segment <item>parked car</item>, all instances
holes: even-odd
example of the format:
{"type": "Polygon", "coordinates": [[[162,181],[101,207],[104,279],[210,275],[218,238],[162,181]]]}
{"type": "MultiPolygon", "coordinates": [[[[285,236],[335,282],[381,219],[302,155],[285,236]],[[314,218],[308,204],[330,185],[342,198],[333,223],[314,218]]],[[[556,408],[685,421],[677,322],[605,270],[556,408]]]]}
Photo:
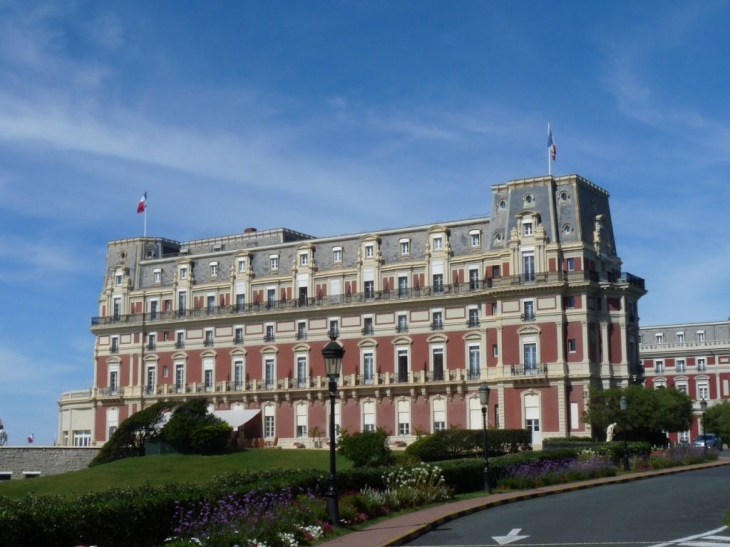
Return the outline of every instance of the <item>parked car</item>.
{"type": "Polygon", "coordinates": [[[715,434],[708,434],[704,435],[700,435],[694,439],[692,445],[695,447],[704,447],[706,442],[707,449],[712,448],[719,450],[723,450],[723,443],[720,437],[715,434]]]}

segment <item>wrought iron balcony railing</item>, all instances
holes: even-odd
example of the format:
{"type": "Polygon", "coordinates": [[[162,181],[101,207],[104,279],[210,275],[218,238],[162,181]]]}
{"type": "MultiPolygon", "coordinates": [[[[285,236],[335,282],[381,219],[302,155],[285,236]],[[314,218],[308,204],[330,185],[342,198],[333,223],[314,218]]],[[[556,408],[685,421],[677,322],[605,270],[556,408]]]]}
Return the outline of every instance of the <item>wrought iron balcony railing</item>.
{"type": "Polygon", "coordinates": [[[295,339],[298,340],[305,340],[307,339],[307,335],[306,332],[304,332],[300,331],[295,334],[295,339]]]}
{"type": "Polygon", "coordinates": [[[185,342],[181,340],[179,340],[175,342],[175,348],[178,349],[183,349],[185,346],[185,342]]]}
{"type": "Polygon", "coordinates": [[[91,321],[92,326],[130,323],[157,322],[187,319],[206,318],[212,316],[234,315],[295,309],[305,307],[324,307],[383,301],[395,299],[411,299],[446,296],[496,288],[507,288],[524,284],[566,282],[599,282],[627,283],[643,290],[644,280],[636,276],[626,273],[608,278],[595,272],[583,271],[537,272],[526,279],[524,275],[517,275],[468,281],[464,283],[442,284],[422,287],[386,289],[375,291],[368,290],[361,293],[350,293],[283,300],[268,300],[263,302],[239,303],[229,306],[205,306],[200,308],[159,311],[152,313],[120,314],[112,314],[108,316],[93,317],[91,321]]]}
{"type": "Polygon", "coordinates": [[[204,341],[204,346],[207,347],[213,347],[214,345],[214,340],[211,338],[206,338],[204,341]]]}
{"type": "Polygon", "coordinates": [[[534,312],[528,312],[530,313],[525,313],[520,316],[522,321],[524,322],[529,321],[535,321],[535,316],[534,312]]]}
{"type": "Polygon", "coordinates": [[[263,336],[263,341],[268,343],[269,342],[275,342],[275,336],[272,334],[267,334],[263,336]]]}
{"type": "Polygon", "coordinates": [[[238,337],[234,337],[233,342],[234,344],[239,345],[244,343],[244,339],[243,336],[236,336],[238,337]]]}
{"type": "Polygon", "coordinates": [[[361,330],[361,334],[365,336],[366,335],[372,335],[374,334],[374,330],[373,326],[367,326],[369,327],[365,327],[361,330]]]}
{"type": "Polygon", "coordinates": [[[150,342],[146,345],[146,349],[152,351],[156,350],[156,343],[154,342],[150,342]]]}
{"type": "Polygon", "coordinates": [[[430,325],[431,330],[442,330],[444,329],[444,325],[442,321],[438,321],[436,322],[432,322],[430,325]]]}
{"type": "Polygon", "coordinates": [[[480,325],[480,320],[477,318],[471,318],[466,322],[467,327],[472,328],[481,326],[480,325]]]}
{"type": "Polygon", "coordinates": [[[513,365],[512,364],[510,368],[512,376],[529,376],[548,375],[548,365],[545,363],[537,364],[539,363],[526,363],[528,364],[513,365]]]}
{"type": "Polygon", "coordinates": [[[397,326],[396,324],[395,331],[398,333],[407,333],[408,331],[408,325],[406,324],[398,324],[397,326]]]}

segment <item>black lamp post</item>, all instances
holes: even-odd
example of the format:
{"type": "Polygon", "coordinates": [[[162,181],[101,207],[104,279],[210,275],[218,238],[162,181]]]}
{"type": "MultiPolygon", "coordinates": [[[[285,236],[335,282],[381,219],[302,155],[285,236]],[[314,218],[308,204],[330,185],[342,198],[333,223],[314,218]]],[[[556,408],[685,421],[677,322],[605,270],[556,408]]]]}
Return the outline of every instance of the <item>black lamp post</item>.
{"type": "Polygon", "coordinates": [[[700,402],[700,406],[702,413],[702,430],[704,449],[704,453],[705,459],[707,456],[708,449],[707,442],[707,433],[706,428],[705,415],[707,407],[707,401],[703,398],[700,402]]]}
{"type": "Polygon", "coordinates": [[[325,372],[329,379],[328,387],[330,398],[330,415],[329,426],[330,448],[330,473],[328,481],[328,487],[326,493],[328,514],[333,527],[337,526],[339,522],[338,493],[336,481],[335,436],[335,400],[337,388],[337,381],[341,373],[342,361],[345,353],[345,349],[335,341],[337,337],[337,331],[330,331],[330,342],[323,348],[322,353],[325,364],[325,372]]]}
{"type": "Polygon", "coordinates": [[[620,399],[620,409],[622,413],[623,423],[624,451],[623,457],[623,461],[624,471],[630,471],[629,459],[627,441],[627,422],[628,400],[626,395],[622,395],[620,399]]]}
{"type": "Polygon", "coordinates": [[[483,420],[484,468],[483,472],[484,486],[484,492],[487,494],[491,494],[491,489],[489,479],[488,445],[487,430],[487,409],[489,401],[490,389],[486,383],[482,383],[479,388],[479,396],[481,407],[483,420]]]}

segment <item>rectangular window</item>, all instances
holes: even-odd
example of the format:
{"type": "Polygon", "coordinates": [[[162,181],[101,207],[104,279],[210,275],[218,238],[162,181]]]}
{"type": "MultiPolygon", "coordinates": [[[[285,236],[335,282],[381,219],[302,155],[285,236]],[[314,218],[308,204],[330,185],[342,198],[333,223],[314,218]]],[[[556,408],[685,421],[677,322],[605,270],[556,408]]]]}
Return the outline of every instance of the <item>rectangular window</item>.
{"type": "Polygon", "coordinates": [[[119,339],[116,335],[111,337],[111,341],[110,352],[113,353],[118,353],[119,351],[119,339]]]}
{"type": "Polygon", "coordinates": [[[398,401],[398,434],[401,436],[410,434],[410,403],[407,401],[398,401]]]}
{"type": "Polygon", "coordinates": [[[363,373],[364,381],[365,385],[370,385],[374,384],[374,354],[371,352],[367,352],[363,354],[363,373]]]}
{"type": "Polygon", "coordinates": [[[241,312],[245,311],[245,295],[243,294],[237,294],[236,297],[236,312],[240,313],[241,312]]]}
{"type": "Polygon", "coordinates": [[[242,360],[236,360],[234,363],[234,390],[244,390],[244,366],[242,360]]]}
{"type": "Polygon", "coordinates": [[[522,318],[525,321],[530,321],[535,320],[534,306],[534,302],[532,300],[528,300],[523,302],[523,308],[524,312],[522,318]]]}
{"type": "Polygon", "coordinates": [[[404,349],[399,349],[397,352],[397,364],[398,382],[403,383],[408,382],[409,371],[408,362],[408,350],[404,349]]]}
{"type": "Polygon", "coordinates": [[[117,395],[119,388],[119,371],[114,370],[110,372],[110,378],[109,382],[110,392],[111,395],[117,395]]]}
{"type": "Polygon", "coordinates": [[[524,281],[531,282],[535,282],[535,260],[534,253],[523,253],[523,277],[524,281]]]}
{"type": "Polygon", "coordinates": [[[373,318],[371,317],[364,317],[363,320],[363,325],[362,334],[365,335],[374,335],[373,318]]]}
{"type": "Polygon", "coordinates": [[[523,346],[523,350],[524,368],[526,373],[529,371],[537,371],[536,343],[525,343],[523,346]]]}
{"type": "Polygon", "coordinates": [[[686,372],[686,361],[683,359],[677,359],[676,362],[676,372],[686,372]]]}
{"type": "Polygon", "coordinates": [[[568,349],[570,353],[575,353],[577,350],[577,340],[575,339],[569,339],[568,342],[568,349]]]}
{"type": "Polygon", "coordinates": [[[185,372],[183,364],[175,364],[175,389],[176,393],[183,393],[185,386],[185,372]]]}
{"type": "Polygon", "coordinates": [[[121,286],[123,281],[123,277],[121,273],[120,275],[119,273],[115,275],[115,282],[116,286],[121,286]]]}
{"type": "Polygon", "coordinates": [[[274,288],[268,288],[267,291],[267,301],[266,305],[267,309],[271,309],[275,307],[276,303],[276,289],[274,288]]]}
{"type": "Polygon", "coordinates": [[[472,267],[469,271],[469,286],[470,290],[477,290],[480,288],[479,275],[479,270],[472,267]]]}
{"type": "Polygon", "coordinates": [[[676,335],[676,342],[679,344],[684,344],[684,333],[682,332],[677,332],[676,335]]]}
{"type": "Polygon", "coordinates": [[[363,404],[363,431],[375,431],[376,427],[375,426],[375,403],[368,401],[363,404]]]}
{"type": "Polygon", "coordinates": [[[204,388],[207,393],[213,391],[213,369],[205,369],[204,372],[204,388]]]}
{"type": "Polygon", "coordinates": [[[664,337],[663,333],[657,333],[655,336],[656,340],[656,344],[663,344],[664,342],[664,337]]]}
{"type": "Polygon", "coordinates": [[[339,337],[339,320],[337,319],[331,319],[329,322],[329,333],[330,337],[339,337]]]}
{"type": "Polygon", "coordinates": [[[188,271],[187,267],[181,267],[179,271],[180,273],[180,279],[183,280],[187,279],[188,275],[188,271]]]}
{"type": "Polygon", "coordinates": [[[436,250],[442,250],[443,248],[443,241],[442,237],[434,237],[433,240],[433,249],[436,250]]]}
{"type": "Polygon", "coordinates": [[[213,295],[208,295],[207,297],[206,306],[206,310],[208,315],[212,315],[214,313],[215,309],[215,296],[213,295]]]}
{"type": "Polygon", "coordinates": [[[246,260],[244,259],[242,259],[238,261],[238,272],[240,273],[244,273],[246,270],[246,260]]]}
{"type": "Polygon", "coordinates": [[[443,313],[440,311],[432,311],[432,319],[431,330],[443,330],[444,326],[443,325],[443,313]]]}
{"type": "Polygon", "coordinates": [[[410,251],[410,241],[407,239],[405,239],[400,241],[401,256],[402,255],[408,255],[410,251]]]}
{"type": "Polygon", "coordinates": [[[658,373],[662,373],[665,371],[665,367],[664,362],[663,360],[656,360],[655,363],[655,372],[658,373]]]}
{"type": "Polygon", "coordinates": [[[705,332],[703,331],[697,331],[697,341],[700,342],[705,342],[705,332]]]}
{"type": "Polygon", "coordinates": [[[271,256],[270,259],[270,270],[274,271],[278,270],[278,256],[271,256]]]}
{"type": "Polygon", "coordinates": [[[686,383],[681,383],[677,382],[675,386],[678,392],[679,391],[684,393],[688,393],[688,388],[686,383]]]}
{"type": "Polygon", "coordinates": [[[479,314],[479,308],[470,308],[468,311],[468,327],[477,327],[480,325],[479,314]]]}
{"type": "Polygon", "coordinates": [[[150,303],[150,319],[152,320],[156,320],[158,316],[158,301],[156,300],[151,300],[150,303]]]}
{"type": "Polygon", "coordinates": [[[432,282],[434,293],[439,293],[437,294],[443,293],[444,285],[443,274],[434,274],[433,277],[433,282],[432,282]]]}
{"type": "Polygon", "coordinates": [[[365,248],[365,257],[368,258],[373,258],[374,256],[374,246],[372,245],[366,245],[365,248]]]}
{"type": "Polygon", "coordinates": [[[698,392],[698,399],[707,401],[709,398],[709,388],[707,383],[703,382],[699,382],[697,386],[698,392]]]}
{"type": "Polygon", "coordinates": [[[444,352],[443,348],[434,348],[432,351],[433,379],[433,380],[438,381],[444,381],[444,352]]]}
{"type": "Polygon", "coordinates": [[[297,356],[297,387],[302,388],[307,388],[307,371],[308,367],[307,364],[307,360],[305,356],[297,356]]]}
{"type": "Polygon", "coordinates": [[[706,362],[706,358],[702,357],[698,357],[700,358],[697,358],[697,365],[698,371],[706,371],[707,366],[706,362]]]}
{"type": "Polygon", "coordinates": [[[575,259],[573,258],[568,258],[567,261],[567,270],[570,271],[574,271],[575,269],[575,259]]]}
{"type": "Polygon", "coordinates": [[[299,262],[301,266],[307,266],[308,264],[308,253],[303,253],[299,255],[299,262]]]}
{"type": "Polygon", "coordinates": [[[533,226],[532,222],[523,222],[523,235],[528,236],[534,235],[533,234],[533,226]]]}
{"type": "Polygon", "coordinates": [[[113,302],[113,319],[115,320],[119,320],[121,315],[121,308],[122,304],[121,299],[120,297],[114,297],[113,302]]]}
{"type": "Polygon", "coordinates": [[[307,438],[307,406],[303,404],[296,406],[296,438],[307,438]]]}
{"type": "Polygon", "coordinates": [[[161,270],[159,269],[155,269],[153,272],[154,279],[154,283],[158,284],[161,283],[161,270]]]}
{"type": "Polygon", "coordinates": [[[91,444],[91,430],[73,430],[73,446],[78,447],[89,447],[91,444]]]}
{"type": "Polygon", "coordinates": [[[468,380],[475,380],[480,379],[481,360],[480,355],[480,351],[479,346],[469,346],[469,359],[468,380]]]}
{"type": "Polygon", "coordinates": [[[178,316],[182,316],[186,315],[187,303],[187,294],[184,290],[178,293],[178,316]]]}
{"type": "Polygon", "coordinates": [[[213,330],[205,330],[204,346],[208,347],[212,347],[214,345],[213,330]]]}
{"type": "Polygon", "coordinates": [[[570,309],[575,308],[576,304],[575,296],[567,296],[566,299],[566,308],[570,309]]]}
{"type": "Polygon", "coordinates": [[[275,434],[274,429],[274,416],[273,415],[269,416],[264,416],[264,434],[265,438],[273,438],[275,434]]]}
{"type": "Polygon", "coordinates": [[[374,287],[374,281],[365,281],[364,284],[364,291],[366,300],[370,300],[374,299],[375,294],[374,287]]]}
{"type": "Polygon", "coordinates": [[[270,324],[265,326],[265,331],[264,342],[274,342],[275,340],[274,329],[274,325],[270,324]]]}
{"type": "Polygon", "coordinates": [[[403,314],[399,315],[398,314],[397,321],[396,332],[400,333],[404,333],[408,332],[408,326],[407,315],[403,314]]]}
{"type": "Polygon", "coordinates": [[[218,264],[215,262],[211,263],[210,264],[210,277],[217,277],[218,273],[218,264]]]}
{"type": "Polygon", "coordinates": [[[334,248],[333,251],[333,263],[337,264],[338,263],[342,263],[342,249],[340,248],[334,248]]]}
{"type": "Polygon", "coordinates": [[[480,233],[477,231],[474,231],[470,232],[470,243],[471,247],[475,248],[480,246],[480,233]]]}
{"type": "Polygon", "coordinates": [[[307,336],[306,323],[306,321],[301,321],[297,323],[297,327],[296,338],[298,340],[306,340],[307,336]]]}
{"type": "Polygon", "coordinates": [[[243,327],[235,327],[234,332],[234,341],[233,339],[234,344],[243,344],[244,342],[243,327]]]}
{"type": "Polygon", "coordinates": [[[409,295],[408,290],[408,280],[407,276],[398,276],[398,297],[406,297],[409,295]]]}
{"type": "Polygon", "coordinates": [[[150,350],[155,350],[156,348],[157,335],[155,333],[151,333],[149,334],[148,335],[148,340],[147,349],[150,350]]]}
{"type": "Polygon", "coordinates": [[[156,367],[151,366],[147,368],[146,381],[146,394],[152,394],[155,392],[156,380],[156,367]]]}
{"type": "Polygon", "coordinates": [[[274,359],[265,359],[265,383],[266,389],[274,389],[275,376],[274,375],[274,359]]]}
{"type": "Polygon", "coordinates": [[[446,401],[440,398],[433,401],[433,428],[434,432],[439,431],[445,430],[446,426],[446,401]]]}

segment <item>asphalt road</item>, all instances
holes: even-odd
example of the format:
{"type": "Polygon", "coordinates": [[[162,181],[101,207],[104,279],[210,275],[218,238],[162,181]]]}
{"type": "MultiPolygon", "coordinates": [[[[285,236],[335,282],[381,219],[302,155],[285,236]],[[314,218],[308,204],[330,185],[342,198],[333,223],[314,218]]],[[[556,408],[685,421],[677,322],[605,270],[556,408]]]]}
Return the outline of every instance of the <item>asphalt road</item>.
{"type": "Polygon", "coordinates": [[[676,545],[713,546],[730,545],[730,530],[722,531],[724,515],[730,510],[730,465],[635,482],[606,486],[519,502],[483,511],[451,521],[408,544],[420,546],[459,545],[463,546],[512,545],[520,547],[553,545],[598,546],[647,546],[671,543],[676,545]],[[690,541],[688,536],[710,534],[710,539],[698,538],[690,541]],[[727,542],[723,542],[722,534],[727,536],[727,542]]]}

